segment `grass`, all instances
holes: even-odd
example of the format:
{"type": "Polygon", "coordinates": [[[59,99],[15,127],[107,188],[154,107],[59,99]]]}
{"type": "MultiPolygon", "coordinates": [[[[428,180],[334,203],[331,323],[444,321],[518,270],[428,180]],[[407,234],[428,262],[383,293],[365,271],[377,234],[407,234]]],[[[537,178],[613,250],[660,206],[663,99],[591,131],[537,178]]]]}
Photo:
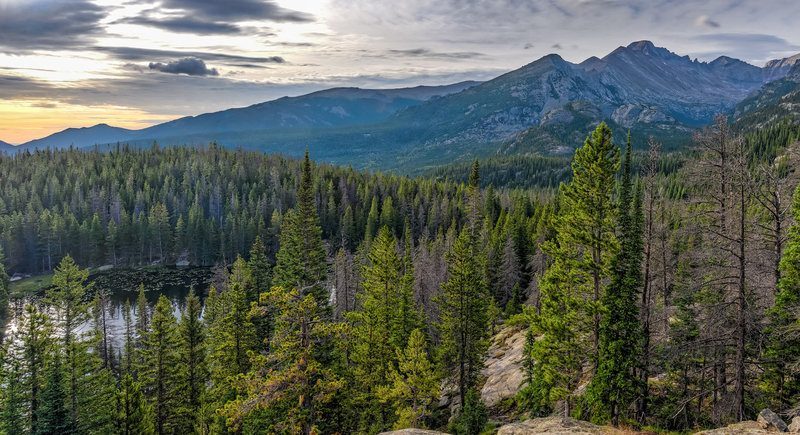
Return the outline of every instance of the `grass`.
{"type": "Polygon", "coordinates": [[[46,274],[23,279],[15,282],[12,282],[9,289],[11,298],[19,298],[36,293],[52,285],[53,274],[46,274]]]}

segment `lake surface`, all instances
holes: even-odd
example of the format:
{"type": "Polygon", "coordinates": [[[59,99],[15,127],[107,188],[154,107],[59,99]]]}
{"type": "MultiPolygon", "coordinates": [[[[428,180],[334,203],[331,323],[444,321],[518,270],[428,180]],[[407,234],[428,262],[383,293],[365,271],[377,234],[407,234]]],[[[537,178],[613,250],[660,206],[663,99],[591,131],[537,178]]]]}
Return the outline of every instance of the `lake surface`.
{"type": "MultiPolygon", "coordinates": [[[[95,292],[104,291],[109,295],[109,305],[106,320],[108,337],[115,349],[121,349],[124,344],[125,324],[124,314],[127,301],[131,305],[132,324],[136,322],[137,315],[136,310],[140,283],[145,286],[145,293],[151,316],[153,308],[162,294],[166,296],[172,306],[175,317],[179,320],[185,307],[185,299],[193,288],[203,306],[207,295],[212,275],[211,269],[207,268],[184,269],[166,268],[156,269],[125,269],[106,271],[91,276],[89,281],[94,283],[93,292],[87,293],[86,302],[91,301],[95,292]]],[[[40,301],[42,293],[21,299],[11,301],[12,316],[6,327],[6,335],[13,333],[18,327],[18,318],[23,312],[25,304],[32,303],[38,305],[40,309],[47,309],[40,301]]],[[[92,320],[78,328],[79,332],[89,332],[94,326],[92,320]]],[[[55,312],[50,312],[51,318],[55,319],[55,312]]]]}

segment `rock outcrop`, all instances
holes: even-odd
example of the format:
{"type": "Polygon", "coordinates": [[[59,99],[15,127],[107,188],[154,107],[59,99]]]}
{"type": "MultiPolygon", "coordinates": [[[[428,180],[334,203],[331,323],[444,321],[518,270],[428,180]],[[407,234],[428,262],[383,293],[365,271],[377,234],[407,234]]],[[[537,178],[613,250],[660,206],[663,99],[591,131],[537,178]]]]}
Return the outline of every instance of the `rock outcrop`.
{"type": "Polygon", "coordinates": [[[552,434],[607,434],[622,433],[612,428],[594,425],[590,423],[569,418],[557,417],[549,417],[547,418],[538,418],[516,423],[507,424],[498,428],[497,435],[518,435],[539,434],[543,433],[552,434]]]}
{"type": "Polygon", "coordinates": [[[507,327],[494,336],[488,354],[482,374],[486,377],[486,381],[481,391],[481,397],[487,407],[491,408],[496,406],[505,399],[514,397],[520,389],[524,376],[520,364],[523,354],[525,338],[525,331],[517,328],[507,327]]]}
{"type": "Polygon", "coordinates": [[[796,433],[800,433],[800,416],[795,416],[792,420],[788,427],[789,432],[796,433]]]}
{"type": "Polygon", "coordinates": [[[401,430],[383,432],[378,435],[447,435],[446,433],[429,430],[419,429],[403,429],[401,430]]]}
{"type": "Polygon", "coordinates": [[[759,414],[757,420],[762,429],[768,430],[770,431],[787,432],[788,428],[786,424],[779,416],[769,409],[765,407],[759,414]]]}

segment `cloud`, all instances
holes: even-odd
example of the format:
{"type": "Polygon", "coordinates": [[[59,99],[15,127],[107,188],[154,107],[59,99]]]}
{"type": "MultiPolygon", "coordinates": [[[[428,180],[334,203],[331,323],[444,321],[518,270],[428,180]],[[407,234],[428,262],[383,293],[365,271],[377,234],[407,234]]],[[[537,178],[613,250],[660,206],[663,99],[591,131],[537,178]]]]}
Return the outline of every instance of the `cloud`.
{"type": "Polygon", "coordinates": [[[445,59],[452,59],[456,60],[465,59],[471,59],[486,56],[482,53],[472,52],[436,52],[423,48],[418,48],[414,49],[408,49],[404,50],[396,49],[389,50],[389,54],[396,56],[419,57],[445,59]]]}
{"type": "Polygon", "coordinates": [[[155,70],[166,73],[177,74],[186,74],[192,76],[218,76],[219,72],[215,68],[211,69],[208,68],[203,60],[195,58],[184,58],[179,60],[170,62],[166,64],[162,63],[156,63],[152,62],[148,65],[151,70],[155,70]]]}
{"type": "Polygon", "coordinates": [[[240,26],[240,22],[251,21],[265,21],[287,23],[299,23],[314,22],[314,17],[309,14],[284,8],[269,0],[163,0],[159,1],[149,0],[140,0],[137,4],[145,4],[153,6],[136,16],[131,16],[120,19],[114,23],[130,24],[153,27],[172,32],[206,35],[220,34],[225,35],[231,35],[243,33],[244,29],[240,26]]]}
{"type": "Polygon", "coordinates": [[[202,52],[154,49],[127,47],[105,47],[99,46],[93,48],[93,50],[106,53],[117,59],[130,62],[148,60],[167,61],[177,58],[196,58],[205,61],[212,61],[230,63],[280,64],[286,63],[284,58],[280,56],[256,57],[207,52],[202,52]]]}
{"type": "Polygon", "coordinates": [[[33,1],[0,1],[0,47],[12,48],[17,53],[21,51],[71,49],[83,46],[105,31],[101,21],[107,16],[107,11],[87,0],[35,0],[33,1]]]}
{"type": "Polygon", "coordinates": [[[217,0],[164,0],[161,4],[164,9],[176,9],[212,20],[223,20],[227,21],[236,20],[248,21],[259,20],[278,22],[293,22],[298,23],[314,21],[314,17],[306,13],[290,10],[277,5],[273,0],[227,0],[223,1],[217,0]]]}
{"type": "Polygon", "coordinates": [[[703,52],[691,53],[703,59],[712,59],[722,55],[730,55],[734,52],[736,57],[754,64],[762,64],[770,59],[781,58],[800,52],[800,46],[777,36],[768,34],[746,33],[715,33],[694,36],[690,40],[699,46],[706,48],[703,52]]]}
{"type": "Polygon", "coordinates": [[[241,28],[236,25],[228,23],[199,20],[185,16],[162,19],[157,19],[147,16],[125,17],[117,23],[132,24],[153,27],[173,32],[184,33],[190,33],[202,35],[211,34],[237,34],[242,32],[241,28]]]}
{"type": "Polygon", "coordinates": [[[695,27],[704,28],[717,28],[721,25],[717,22],[712,20],[709,16],[705,15],[700,15],[695,19],[694,23],[695,27]]]}

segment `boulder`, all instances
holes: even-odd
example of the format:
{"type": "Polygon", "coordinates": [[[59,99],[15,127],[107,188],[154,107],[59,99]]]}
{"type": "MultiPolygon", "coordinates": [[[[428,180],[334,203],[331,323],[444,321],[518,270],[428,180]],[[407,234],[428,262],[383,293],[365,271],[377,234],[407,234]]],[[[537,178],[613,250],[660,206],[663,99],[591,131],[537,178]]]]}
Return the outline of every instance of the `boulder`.
{"type": "Polygon", "coordinates": [[[428,430],[420,429],[403,429],[399,430],[383,432],[378,435],[447,435],[446,433],[428,430]]]}
{"type": "Polygon", "coordinates": [[[528,420],[523,422],[507,424],[500,427],[497,432],[497,435],[523,435],[544,433],[555,434],[583,434],[587,435],[602,434],[607,434],[615,432],[613,428],[597,426],[587,422],[576,420],[572,418],[556,417],[550,417],[546,418],[539,418],[528,420]]]}
{"type": "Polygon", "coordinates": [[[520,365],[523,354],[526,331],[511,327],[507,327],[494,336],[488,354],[482,374],[487,378],[481,391],[481,398],[488,408],[496,407],[502,400],[514,397],[520,389],[520,386],[524,379],[524,375],[520,365]]]}
{"type": "Polygon", "coordinates": [[[800,416],[795,416],[792,420],[788,427],[788,431],[791,432],[796,433],[800,433],[800,416]]]}
{"type": "Polygon", "coordinates": [[[779,416],[769,409],[765,407],[759,414],[757,420],[762,429],[772,431],[783,432],[787,432],[788,428],[786,424],[779,416]]]}
{"type": "Polygon", "coordinates": [[[759,423],[755,421],[744,421],[744,422],[733,424],[726,427],[703,431],[697,433],[696,435],[765,435],[772,432],[763,429],[759,423]]]}

